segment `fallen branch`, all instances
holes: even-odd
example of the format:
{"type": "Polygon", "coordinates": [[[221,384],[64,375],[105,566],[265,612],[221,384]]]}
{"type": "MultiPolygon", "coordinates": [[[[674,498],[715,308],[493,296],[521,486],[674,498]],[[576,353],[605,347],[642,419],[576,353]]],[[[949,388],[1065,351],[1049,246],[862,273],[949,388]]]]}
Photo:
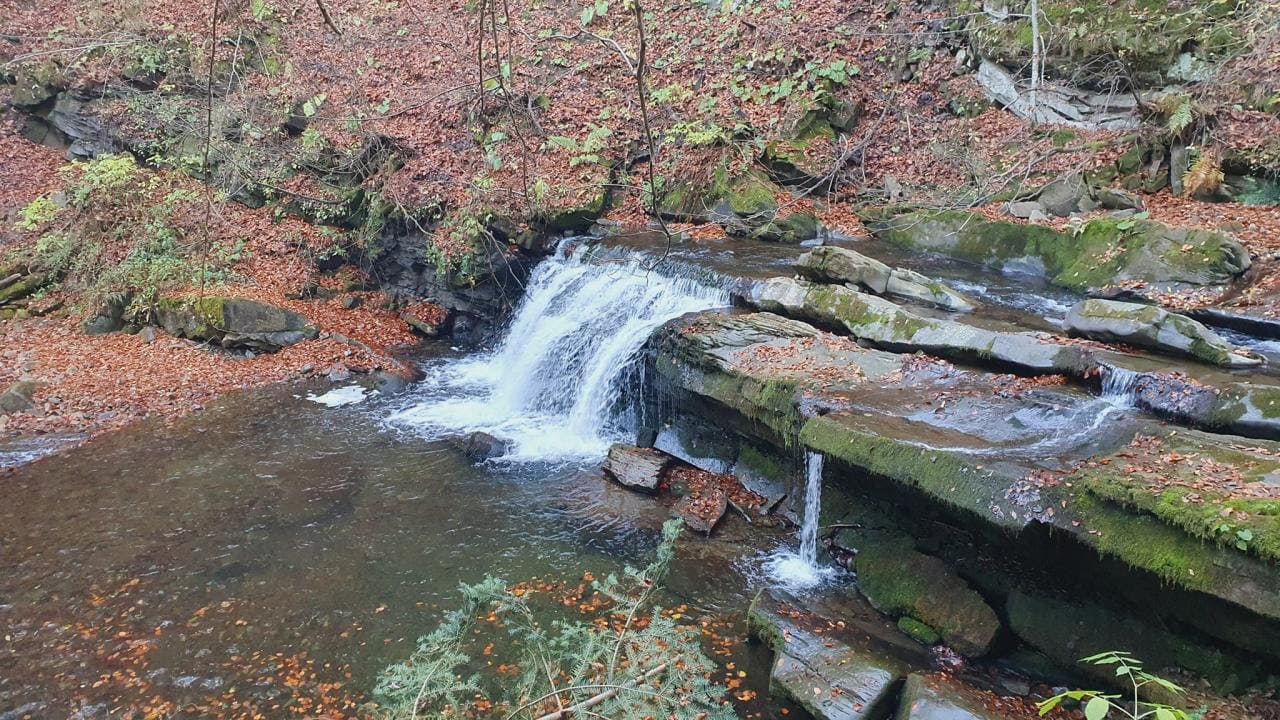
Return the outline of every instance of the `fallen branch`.
{"type": "Polygon", "coordinates": [[[324,22],[337,36],[342,37],[342,32],[336,25],[332,19],[330,14],[323,0],[315,0],[324,22]]]}
{"type": "Polygon", "coordinates": [[[638,685],[655,677],[664,671],[668,667],[667,663],[662,663],[637,678],[598,694],[581,702],[560,710],[541,716],[536,720],[562,720],[573,712],[588,710],[614,697],[621,691],[638,685]]]}

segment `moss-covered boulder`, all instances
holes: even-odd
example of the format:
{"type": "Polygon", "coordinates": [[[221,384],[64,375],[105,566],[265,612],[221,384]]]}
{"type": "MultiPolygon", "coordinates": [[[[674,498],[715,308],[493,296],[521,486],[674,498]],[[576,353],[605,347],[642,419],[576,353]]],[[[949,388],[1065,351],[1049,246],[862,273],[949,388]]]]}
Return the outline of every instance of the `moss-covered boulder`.
{"type": "Polygon", "coordinates": [[[1075,667],[1110,685],[1115,685],[1113,668],[1077,664],[1080,658],[1112,650],[1125,650],[1143,661],[1146,667],[1159,672],[1166,668],[1177,667],[1205,677],[1221,692],[1231,693],[1242,689],[1260,677],[1261,670],[1258,665],[1218,649],[1171,633],[1165,628],[1147,623],[1130,614],[1122,615],[1099,605],[1074,602],[1016,591],[1008,597],[1006,608],[1011,630],[1023,641],[1066,667],[1075,667]]]}
{"type": "Polygon", "coordinates": [[[158,302],[154,311],[156,322],[172,335],[196,340],[214,342],[228,348],[248,348],[265,351],[271,351],[316,337],[319,331],[297,313],[253,300],[208,296],[202,298],[164,299],[158,302]]]}
{"type": "Polygon", "coordinates": [[[61,68],[54,62],[46,61],[25,67],[17,71],[14,76],[15,81],[11,102],[14,106],[22,108],[33,108],[51,99],[62,89],[63,79],[61,68]]]}
{"type": "Polygon", "coordinates": [[[948,645],[965,656],[978,657],[987,653],[1000,630],[1000,622],[994,610],[941,560],[915,551],[908,542],[886,541],[866,544],[860,548],[855,561],[859,588],[877,610],[895,616],[912,618],[935,630],[948,645]]]}
{"type": "Polygon", "coordinates": [[[819,282],[846,283],[879,295],[887,295],[956,312],[967,312],[974,309],[974,304],[958,292],[937,281],[910,270],[893,267],[850,249],[837,246],[821,246],[802,255],[796,262],[796,268],[802,275],[819,282]]]}
{"type": "Polygon", "coordinates": [[[12,276],[0,278],[0,280],[8,280],[8,284],[0,287],[0,306],[29,297],[48,283],[50,279],[45,275],[40,273],[20,274],[15,272],[16,277],[12,276]]]}
{"type": "Polygon", "coordinates": [[[1016,262],[1021,268],[1038,268],[1055,284],[1080,291],[1127,281],[1139,281],[1163,287],[1175,288],[1225,285],[1250,267],[1249,253],[1235,240],[1210,231],[1172,228],[1151,221],[1108,218],[1092,220],[1077,230],[1059,231],[1049,227],[990,220],[978,214],[961,211],[918,211],[863,219],[880,238],[900,247],[935,252],[959,259],[1000,267],[1016,262]]]}
{"type": "Polygon", "coordinates": [[[852,104],[840,104],[837,110],[815,109],[806,112],[783,137],[768,141],[760,156],[760,163],[774,180],[785,185],[798,185],[810,190],[821,190],[828,187],[833,176],[834,146],[838,134],[856,124],[860,106],[852,104]]]}
{"type": "Polygon", "coordinates": [[[1100,299],[1088,299],[1074,305],[1065,319],[1064,328],[1070,335],[1108,342],[1118,342],[1152,349],[1157,351],[1190,357],[1210,364],[1228,367],[1250,367],[1260,365],[1263,359],[1251,352],[1233,345],[1198,322],[1186,316],[1168,312],[1156,306],[1100,299]]]}
{"type": "Polygon", "coordinates": [[[776,199],[779,189],[763,174],[757,171],[749,171],[736,178],[730,183],[725,196],[728,210],[740,219],[748,221],[753,218],[766,216],[770,220],[778,211],[779,207],[776,199]]]}

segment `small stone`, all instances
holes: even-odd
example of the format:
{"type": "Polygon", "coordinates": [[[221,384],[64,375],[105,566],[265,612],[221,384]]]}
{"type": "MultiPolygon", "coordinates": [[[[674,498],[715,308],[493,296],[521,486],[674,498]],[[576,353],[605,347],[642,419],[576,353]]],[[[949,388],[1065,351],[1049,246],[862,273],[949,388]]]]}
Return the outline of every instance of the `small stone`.
{"type": "Polygon", "coordinates": [[[157,337],[156,331],[154,327],[148,326],[143,328],[138,334],[144,343],[149,344],[154,343],[157,337]]]}
{"type": "Polygon", "coordinates": [[[356,308],[360,303],[359,298],[353,295],[344,295],[340,301],[340,305],[342,308],[350,310],[356,308]]]}
{"type": "Polygon", "coordinates": [[[326,371],[326,376],[329,381],[334,382],[342,382],[350,379],[352,375],[351,371],[344,365],[339,363],[329,367],[326,371]]]}
{"type": "Polygon", "coordinates": [[[1013,216],[1024,219],[1028,219],[1038,212],[1043,214],[1043,209],[1039,202],[1032,201],[1024,201],[1020,202],[1013,202],[1008,205],[1008,213],[1013,216]]]}

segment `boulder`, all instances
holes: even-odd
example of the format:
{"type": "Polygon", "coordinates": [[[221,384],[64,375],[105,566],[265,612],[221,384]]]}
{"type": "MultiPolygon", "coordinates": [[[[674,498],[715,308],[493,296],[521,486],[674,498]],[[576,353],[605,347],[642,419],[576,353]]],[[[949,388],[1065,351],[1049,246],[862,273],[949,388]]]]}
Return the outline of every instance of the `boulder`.
{"type": "Polygon", "coordinates": [[[463,450],[468,459],[474,462],[480,462],[505,455],[510,448],[510,443],[485,432],[475,432],[467,437],[463,450]]]}
{"type": "Polygon", "coordinates": [[[753,636],[771,647],[775,654],[770,677],[770,694],[797,703],[819,720],[861,720],[879,717],[890,710],[895,688],[904,673],[899,662],[877,654],[847,638],[829,632],[820,635],[805,627],[799,619],[780,613],[771,599],[762,596],[753,603],[748,615],[748,626],[753,636]]]}
{"type": "Polygon", "coordinates": [[[859,588],[875,608],[887,614],[912,618],[935,630],[948,645],[966,657],[980,657],[988,652],[1001,627],[998,617],[978,593],[971,588],[939,559],[916,552],[907,541],[870,542],[859,549],[855,562],[859,588]]]}
{"type": "Polygon", "coordinates": [[[835,281],[861,287],[878,295],[889,295],[957,312],[969,312],[975,307],[972,302],[959,293],[934,280],[910,270],[895,268],[849,249],[835,246],[822,246],[804,254],[797,261],[797,267],[801,274],[818,281],[835,281]]]}
{"type": "Polygon", "coordinates": [[[1171,354],[1191,357],[1210,364],[1228,367],[1251,367],[1261,364],[1262,359],[1246,350],[1232,345],[1197,321],[1183,315],[1168,312],[1156,306],[1101,299],[1087,299],[1073,306],[1065,319],[1064,328],[1070,335],[1108,342],[1120,342],[1171,354]]]}
{"type": "Polygon", "coordinates": [[[20,381],[11,385],[4,393],[0,393],[0,415],[27,411],[34,407],[34,394],[41,384],[33,381],[20,381]]]}
{"type": "Polygon", "coordinates": [[[253,300],[208,296],[201,298],[179,299],[165,299],[158,302],[155,311],[156,322],[171,335],[201,341],[216,342],[227,348],[247,348],[266,351],[276,351],[286,346],[317,337],[318,330],[297,313],[253,300]]]}
{"type": "Polygon", "coordinates": [[[908,676],[903,688],[895,720],[1000,720],[1003,716],[988,710],[982,701],[978,691],[943,678],[914,673],[908,676]]]}
{"type": "Polygon", "coordinates": [[[937,320],[916,315],[887,300],[842,286],[813,284],[788,278],[774,278],[753,285],[744,300],[757,308],[815,322],[826,327],[837,327],[857,338],[889,350],[909,352],[921,351],[938,357],[999,364],[1029,374],[1064,373],[1080,374],[1085,368],[1086,350],[1058,342],[1044,334],[998,332],[946,320],[937,320]]]}
{"type": "Polygon", "coordinates": [[[3,278],[7,283],[0,287],[0,305],[7,304],[30,296],[46,284],[49,279],[44,275],[39,273],[21,274],[15,273],[3,278]]]}
{"type": "Polygon", "coordinates": [[[94,316],[87,318],[82,324],[82,331],[89,335],[99,335],[117,332],[123,329],[125,325],[125,314],[131,300],[131,293],[121,293],[110,296],[94,316]]]}
{"type": "Polygon", "coordinates": [[[886,215],[867,216],[864,221],[879,238],[900,247],[931,252],[999,268],[1014,264],[1020,267],[1039,266],[1053,283],[1070,289],[1086,290],[1129,281],[1141,282],[1164,290],[1226,285],[1252,266],[1248,252],[1236,240],[1210,231],[1173,228],[1147,220],[1099,217],[1074,230],[1059,231],[1051,227],[993,220],[965,211],[917,211],[886,215]]]}
{"type": "Polygon", "coordinates": [[[661,475],[674,459],[662,451],[650,448],[641,448],[617,442],[610,449],[603,468],[608,475],[621,484],[629,488],[649,493],[656,493],[661,479],[661,475]]]}

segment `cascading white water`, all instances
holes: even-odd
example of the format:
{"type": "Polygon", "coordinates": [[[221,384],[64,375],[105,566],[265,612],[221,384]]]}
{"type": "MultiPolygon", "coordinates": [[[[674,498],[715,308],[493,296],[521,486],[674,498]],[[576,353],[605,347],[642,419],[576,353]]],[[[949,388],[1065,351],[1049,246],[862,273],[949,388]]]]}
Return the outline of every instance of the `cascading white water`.
{"type": "Polygon", "coordinates": [[[821,490],[823,467],[823,455],[809,451],[806,455],[806,468],[804,510],[800,532],[800,545],[798,553],[787,549],[778,551],[766,561],[766,570],[775,581],[789,589],[795,590],[809,588],[820,584],[834,573],[834,569],[820,565],[817,560],[817,537],[821,505],[821,490]]]}
{"type": "Polygon", "coordinates": [[[433,438],[479,430],[512,443],[504,459],[557,461],[599,459],[612,441],[625,438],[627,416],[617,405],[642,345],[662,323],[686,313],[729,305],[728,293],[687,279],[673,279],[646,270],[636,257],[607,262],[590,262],[588,247],[580,246],[567,256],[560,253],[537,266],[506,336],[496,351],[472,358],[447,362],[430,369],[423,385],[430,397],[391,416],[391,423],[416,429],[433,438]]]}
{"type": "Polygon", "coordinates": [[[1119,407],[1128,408],[1135,408],[1137,404],[1137,385],[1141,377],[1139,373],[1122,368],[1107,366],[1102,369],[1101,382],[1102,398],[1119,407]]]}

